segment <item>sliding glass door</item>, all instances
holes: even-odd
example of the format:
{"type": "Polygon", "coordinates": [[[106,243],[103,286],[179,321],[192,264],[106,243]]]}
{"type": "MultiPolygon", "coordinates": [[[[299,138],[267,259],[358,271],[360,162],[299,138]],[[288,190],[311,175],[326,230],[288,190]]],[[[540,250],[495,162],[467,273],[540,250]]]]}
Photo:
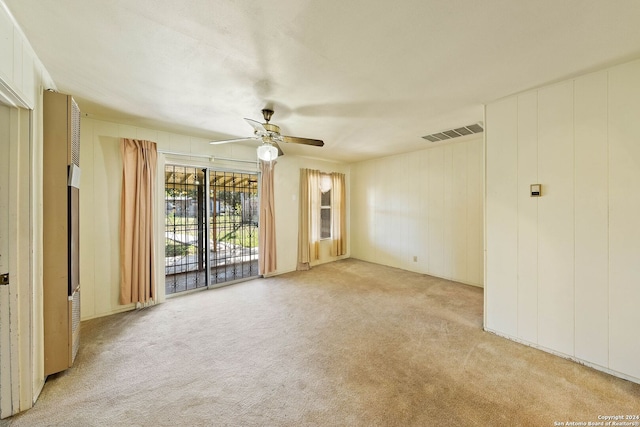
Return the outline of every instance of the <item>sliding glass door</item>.
{"type": "Polygon", "coordinates": [[[211,170],[209,192],[212,209],[215,209],[215,215],[210,215],[209,224],[212,251],[211,283],[216,284],[258,275],[258,178],[256,174],[216,171],[211,170]]]}
{"type": "Polygon", "coordinates": [[[204,287],[219,286],[258,275],[258,175],[254,173],[219,171],[188,166],[166,165],[165,170],[165,271],[166,295],[204,287]]]}

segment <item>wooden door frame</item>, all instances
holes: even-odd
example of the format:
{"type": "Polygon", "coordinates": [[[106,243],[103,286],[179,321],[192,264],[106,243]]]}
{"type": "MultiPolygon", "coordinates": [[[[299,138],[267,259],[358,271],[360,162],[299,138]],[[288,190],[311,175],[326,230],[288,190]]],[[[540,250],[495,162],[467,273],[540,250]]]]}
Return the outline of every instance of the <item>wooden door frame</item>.
{"type": "Polygon", "coordinates": [[[21,98],[0,81],[0,103],[9,108],[9,128],[3,149],[8,155],[8,210],[2,214],[8,214],[8,268],[10,276],[9,284],[2,287],[0,291],[1,322],[0,331],[0,418],[5,418],[26,409],[30,408],[33,404],[34,347],[33,342],[33,298],[34,292],[32,268],[34,263],[32,253],[34,238],[31,228],[33,216],[32,197],[33,193],[32,178],[33,169],[32,136],[32,112],[21,98]]]}

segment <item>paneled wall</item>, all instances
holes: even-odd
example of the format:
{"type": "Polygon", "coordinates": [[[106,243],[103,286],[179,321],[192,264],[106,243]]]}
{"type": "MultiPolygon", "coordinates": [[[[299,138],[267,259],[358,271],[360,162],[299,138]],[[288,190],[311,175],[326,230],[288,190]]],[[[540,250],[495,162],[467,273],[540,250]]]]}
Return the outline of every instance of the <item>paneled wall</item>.
{"type": "MultiPolygon", "coordinates": [[[[120,201],[122,166],[120,152],[120,137],[145,139],[157,142],[159,150],[184,153],[213,155],[226,158],[256,160],[255,147],[235,144],[213,146],[205,139],[116,123],[84,117],[81,123],[81,160],[82,176],[80,198],[80,254],[81,316],[83,320],[133,309],[133,305],[119,306],[119,239],[120,201]]],[[[306,159],[286,154],[277,160],[274,179],[275,183],[277,274],[295,270],[297,263],[297,242],[299,171],[301,167],[318,169],[327,172],[335,171],[345,173],[349,181],[349,167],[345,164],[306,159]]],[[[207,158],[164,155],[160,155],[158,186],[163,188],[162,175],[163,162],[223,168],[233,170],[257,170],[255,163],[226,162],[221,160],[211,163],[207,158]]],[[[159,260],[158,285],[161,300],[163,299],[164,285],[163,267],[164,245],[158,245],[159,260]]],[[[318,264],[335,260],[329,253],[329,245],[324,242],[318,264]]],[[[164,235],[163,222],[159,221],[159,235],[164,235]]],[[[160,213],[165,204],[160,200],[160,213]]],[[[161,200],[163,193],[161,189],[159,193],[161,200]]]]}
{"type": "Polygon", "coordinates": [[[640,128],[636,125],[640,112],[640,60],[597,73],[587,75],[491,103],[486,108],[486,301],[485,326],[489,330],[581,361],[635,381],[640,381],[640,341],[636,336],[640,323],[640,261],[640,193],[636,190],[640,179],[640,128]],[[529,197],[529,185],[542,183],[542,197],[529,197]]]}
{"type": "MultiPolygon", "coordinates": [[[[13,17],[8,14],[5,8],[0,5],[0,81],[30,107],[37,106],[42,82],[51,83],[51,79],[20,29],[15,23],[13,17]]],[[[47,87],[55,87],[51,85],[47,87]]]]}
{"type": "Polygon", "coordinates": [[[352,211],[351,230],[352,256],[359,259],[441,277],[479,286],[483,285],[483,167],[482,138],[469,139],[416,152],[357,163],[352,166],[351,207],[352,211]]]}
{"type": "Polygon", "coordinates": [[[2,378],[11,377],[11,392],[5,388],[0,399],[0,414],[4,417],[32,407],[44,384],[43,320],[42,311],[42,179],[42,89],[55,88],[54,83],[14,19],[0,0],[0,103],[7,103],[13,107],[11,117],[18,117],[18,121],[11,120],[9,161],[12,180],[10,187],[16,191],[11,195],[10,232],[14,243],[9,248],[13,267],[11,271],[11,287],[17,291],[10,300],[12,315],[11,364],[5,358],[0,368],[2,378]],[[7,396],[12,397],[11,405],[7,406],[7,396]]]}

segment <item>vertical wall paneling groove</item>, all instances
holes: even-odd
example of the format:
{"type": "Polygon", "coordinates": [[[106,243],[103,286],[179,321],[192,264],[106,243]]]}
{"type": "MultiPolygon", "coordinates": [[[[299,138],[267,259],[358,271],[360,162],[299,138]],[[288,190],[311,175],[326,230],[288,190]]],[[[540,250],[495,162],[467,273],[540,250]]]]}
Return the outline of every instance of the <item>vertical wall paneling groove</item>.
{"type": "Polygon", "coordinates": [[[416,234],[420,237],[417,243],[421,249],[421,255],[419,254],[418,262],[420,267],[420,271],[425,273],[429,272],[430,253],[428,244],[430,232],[430,216],[431,206],[429,202],[428,192],[429,186],[429,175],[428,171],[429,157],[430,150],[424,150],[419,153],[420,163],[420,172],[419,177],[421,184],[421,188],[419,194],[421,218],[421,227],[416,234]]]}
{"type": "MultiPolygon", "coordinates": [[[[362,186],[357,178],[357,174],[353,174],[351,182],[351,198],[352,202],[357,199],[357,208],[356,203],[352,203],[352,209],[351,213],[356,216],[360,218],[360,221],[351,224],[352,233],[355,228],[359,228],[359,233],[362,234],[363,222],[364,224],[365,220],[362,216],[360,208],[363,203],[363,190],[362,186]]],[[[356,247],[359,247],[360,242],[351,241],[352,252],[356,247]]],[[[354,166],[354,171],[358,167],[354,166]]]]}
{"type": "Polygon", "coordinates": [[[391,237],[393,242],[394,252],[400,256],[398,263],[403,269],[407,269],[411,267],[409,261],[409,246],[405,244],[409,239],[409,205],[406,201],[414,196],[409,193],[408,178],[408,156],[396,156],[394,160],[396,173],[393,182],[393,186],[390,190],[395,196],[395,205],[398,207],[392,211],[393,223],[397,232],[392,232],[391,237]]]}
{"type": "Polygon", "coordinates": [[[363,165],[363,169],[367,172],[359,177],[362,184],[365,188],[366,202],[365,206],[360,209],[360,212],[366,212],[366,225],[364,237],[360,247],[363,250],[367,252],[372,259],[376,257],[373,244],[372,243],[375,239],[375,220],[376,216],[375,207],[376,199],[374,178],[375,174],[375,164],[372,162],[368,162],[363,165]]]}
{"type": "Polygon", "coordinates": [[[486,136],[487,140],[486,149],[486,238],[486,327],[514,337],[517,335],[517,218],[517,99],[511,98],[486,106],[486,136]]]}
{"type": "MultiPolygon", "coordinates": [[[[362,207],[358,206],[361,213],[365,212],[366,216],[366,226],[362,241],[359,248],[365,253],[369,260],[376,260],[375,246],[372,244],[375,240],[376,202],[375,175],[375,163],[371,161],[361,164],[362,173],[357,177],[365,188],[366,200],[366,204],[362,207]]],[[[352,222],[357,222],[356,216],[352,222]]],[[[352,238],[352,241],[359,240],[352,238]]]]}
{"type": "Polygon", "coordinates": [[[607,105],[607,74],[603,72],[586,76],[575,80],[574,110],[575,120],[575,229],[575,357],[595,362],[602,366],[608,366],[608,273],[608,164],[607,105]]]}
{"type": "Polygon", "coordinates": [[[384,240],[383,229],[379,224],[384,224],[386,219],[383,212],[381,212],[381,207],[378,201],[384,199],[385,183],[382,174],[378,167],[379,161],[375,159],[372,163],[374,173],[372,181],[374,184],[374,198],[375,202],[374,207],[374,216],[373,220],[374,226],[372,240],[374,242],[383,242],[382,246],[374,244],[372,247],[374,251],[374,258],[375,262],[382,264],[389,261],[385,261],[384,253],[380,248],[386,248],[386,241],[384,240]]]}
{"type": "Polygon", "coordinates": [[[429,158],[429,162],[427,170],[429,174],[429,186],[428,193],[430,209],[429,214],[429,226],[430,230],[428,242],[429,252],[429,270],[433,275],[444,277],[444,261],[443,257],[444,253],[444,205],[444,184],[445,180],[444,173],[444,164],[445,158],[443,149],[438,149],[431,152],[429,158]]]}
{"type": "Polygon", "coordinates": [[[421,224],[424,220],[423,213],[420,208],[422,180],[422,176],[420,164],[420,157],[416,155],[407,157],[406,171],[419,171],[415,177],[410,178],[406,177],[407,196],[404,202],[407,207],[406,235],[403,243],[407,250],[404,268],[408,270],[416,270],[420,271],[418,261],[422,261],[423,256],[420,252],[420,246],[419,239],[411,238],[417,234],[421,228],[421,224]],[[412,260],[415,255],[416,261],[412,260]]]}
{"type": "Polygon", "coordinates": [[[368,163],[368,169],[369,173],[368,178],[368,193],[370,194],[368,207],[370,214],[370,228],[368,232],[368,241],[367,252],[369,252],[372,260],[378,260],[378,253],[377,246],[373,243],[377,241],[377,223],[378,215],[376,207],[379,199],[380,200],[376,178],[377,174],[376,166],[376,162],[374,161],[368,163]]]}
{"type": "Polygon", "coordinates": [[[404,203],[400,204],[400,194],[402,190],[397,184],[400,172],[398,164],[398,156],[391,158],[391,169],[397,173],[383,173],[385,186],[384,195],[389,199],[390,203],[383,207],[379,207],[384,213],[385,222],[390,226],[380,228],[384,236],[384,240],[389,250],[385,252],[385,257],[389,258],[395,264],[401,265],[404,258],[404,249],[400,246],[399,242],[402,238],[402,231],[399,220],[403,213],[404,203]]]}
{"type": "MultiPolygon", "coordinates": [[[[382,247],[386,247],[386,240],[384,232],[385,230],[378,225],[386,222],[386,217],[377,201],[383,199],[386,191],[386,183],[381,175],[382,174],[378,166],[378,160],[374,160],[372,164],[374,171],[373,179],[374,187],[374,191],[376,203],[374,206],[375,211],[374,222],[374,227],[372,239],[375,242],[383,242],[382,247]]],[[[379,246],[374,246],[375,260],[379,263],[384,263],[385,257],[383,252],[379,250],[379,246]]]]}
{"type": "Polygon", "coordinates": [[[378,216],[376,223],[376,230],[378,234],[377,240],[384,244],[376,248],[378,251],[378,256],[382,263],[395,263],[397,256],[393,251],[393,243],[390,238],[394,229],[393,216],[390,211],[399,208],[395,205],[395,200],[390,193],[392,178],[387,169],[381,165],[379,161],[375,161],[378,178],[378,185],[379,191],[377,199],[385,199],[390,203],[380,204],[376,205],[378,216]],[[382,223],[387,226],[381,226],[382,223]]]}
{"type": "Polygon", "coordinates": [[[468,227],[458,225],[461,224],[467,225],[468,205],[467,201],[468,199],[467,175],[469,170],[467,161],[468,147],[461,144],[453,144],[452,149],[452,210],[450,230],[451,230],[450,248],[451,268],[450,277],[463,277],[465,282],[470,282],[467,268],[468,244],[468,227]]]}
{"type": "Polygon", "coordinates": [[[453,204],[454,200],[453,189],[453,160],[452,145],[444,145],[444,163],[443,168],[444,190],[442,193],[443,198],[442,203],[443,208],[442,213],[443,224],[442,243],[442,271],[441,275],[444,277],[452,277],[453,267],[452,263],[453,229],[452,223],[455,212],[453,204]]]}
{"type": "Polygon", "coordinates": [[[608,123],[610,150],[610,170],[609,216],[610,250],[609,293],[610,297],[609,320],[610,347],[609,362],[612,369],[640,378],[640,341],[638,337],[638,327],[640,323],[640,261],[640,223],[639,219],[640,205],[640,192],[638,188],[640,181],[640,128],[637,121],[640,116],[640,60],[609,70],[609,110],[608,123]]]}
{"type": "MultiPolygon", "coordinates": [[[[362,228],[364,220],[360,212],[360,207],[363,203],[362,196],[363,191],[360,184],[359,180],[357,178],[357,174],[353,174],[351,182],[351,198],[352,202],[357,201],[358,208],[356,207],[356,203],[352,203],[352,207],[351,214],[361,219],[356,223],[352,223],[351,225],[352,233],[355,228],[360,229],[359,234],[362,234],[362,228]]],[[[359,242],[351,241],[352,252],[359,245],[359,242]]],[[[357,170],[358,166],[356,164],[353,168],[353,170],[357,170]]]]}
{"type": "MultiPolygon", "coordinates": [[[[380,177],[380,197],[392,203],[390,204],[386,203],[382,205],[377,204],[377,209],[380,215],[380,220],[377,224],[376,228],[379,234],[379,239],[384,245],[377,247],[379,258],[385,263],[391,263],[396,264],[401,256],[394,251],[395,247],[392,237],[395,228],[393,210],[398,211],[400,207],[391,206],[397,202],[391,191],[393,178],[389,177],[388,171],[385,166],[377,159],[376,164],[377,172],[380,177]],[[383,224],[386,226],[379,226],[383,224]]],[[[392,159],[391,170],[395,170],[392,159]]]]}
{"type": "Polygon", "coordinates": [[[539,253],[538,273],[539,283],[538,343],[542,346],[555,349],[565,354],[573,355],[574,351],[574,220],[573,126],[573,82],[566,82],[542,89],[538,94],[538,109],[539,179],[545,189],[543,197],[538,199],[539,253]]]}
{"type": "Polygon", "coordinates": [[[538,162],[537,125],[537,93],[529,93],[517,97],[518,115],[517,119],[518,135],[518,176],[517,180],[518,184],[518,241],[517,256],[518,284],[518,330],[517,334],[518,338],[537,343],[538,279],[537,273],[538,269],[538,198],[530,197],[530,185],[538,183],[538,175],[537,166],[538,162]]]}
{"type": "Polygon", "coordinates": [[[467,176],[467,201],[466,205],[467,213],[467,221],[466,225],[467,231],[467,271],[469,283],[484,283],[484,240],[483,236],[484,224],[484,149],[484,141],[480,143],[468,145],[467,156],[467,163],[468,167],[467,176]]]}

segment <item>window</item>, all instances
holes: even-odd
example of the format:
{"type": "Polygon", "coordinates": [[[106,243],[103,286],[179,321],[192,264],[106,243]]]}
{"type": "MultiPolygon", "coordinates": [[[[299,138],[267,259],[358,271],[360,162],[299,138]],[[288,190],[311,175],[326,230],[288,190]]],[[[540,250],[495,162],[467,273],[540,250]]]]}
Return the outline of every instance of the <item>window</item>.
{"type": "Polygon", "coordinates": [[[321,192],[320,222],[320,239],[331,239],[331,189],[324,192],[321,192]]]}
{"type": "Polygon", "coordinates": [[[300,214],[298,240],[298,270],[308,270],[311,263],[320,259],[319,240],[325,240],[324,246],[330,246],[330,256],[335,257],[345,255],[347,251],[346,229],[345,174],[336,172],[324,173],[316,170],[300,168],[300,214]]]}

